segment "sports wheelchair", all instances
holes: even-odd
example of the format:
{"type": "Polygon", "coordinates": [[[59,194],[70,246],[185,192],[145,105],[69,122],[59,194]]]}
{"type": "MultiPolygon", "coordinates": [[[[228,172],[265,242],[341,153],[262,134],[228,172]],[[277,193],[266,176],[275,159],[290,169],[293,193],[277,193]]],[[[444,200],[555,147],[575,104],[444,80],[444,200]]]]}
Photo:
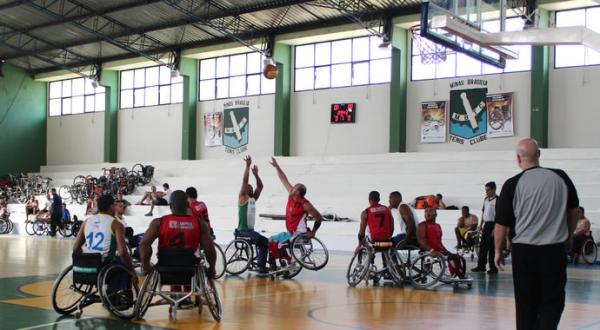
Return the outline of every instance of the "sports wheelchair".
{"type": "Polygon", "coordinates": [[[72,256],[73,264],[62,271],[54,282],[52,289],[52,305],[55,311],[63,315],[75,313],[75,318],[81,318],[83,308],[95,303],[101,302],[110,313],[121,319],[131,319],[135,316],[134,307],[139,291],[137,283],[137,274],[119,263],[103,263],[101,254],[95,253],[77,253],[72,256]]]}
{"type": "Polygon", "coordinates": [[[587,236],[580,241],[577,245],[573,247],[574,251],[571,252],[572,261],[575,263],[579,261],[579,257],[587,264],[592,265],[596,263],[598,254],[598,248],[593,237],[590,231],[587,236]]]}
{"type": "Polygon", "coordinates": [[[209,265],[202,250],[198,256],[193,249],[161,249],[158,254],[158,264],[147,274],[141,287],[139,296],[135,308],[135,313],[138,318],[142,319],[150,306],[169,305],[169,316],[172,320],[176,320],[177,312],[180,309],[198,307],[198,313],[201,313],[203,305],[207,305],[214,319],[219,323],[222,316],[222,307],[218,292],[212,279],[208,279],[207,272],[209,265]],[[164,285],[189,286],[184,292],[168,291],[162,289],[164,285]],[[193,295],[195,299],[195,304],[184,307],[181,302],[189,300],[193,295]],[[155,296],[162,298],[155,301],[155,296]]]}
{"type": "Polygon", "coordinates": [[[478,258],[479,256],[480,238],[480,234],[479,230],[470,230],[465,233],[464,237],[465,243],[459,248],[457,248],[457,254],[464,256],[469,256],[471,261],[474,261],[476,255],[478,258]]]}
{"type": "MultiPolygon", "coordinates": [[[[432,287],[439,283],[448,284],[453,285],[456,289],[461,284],[466,285],[470,290],[473,281],[472,277],[466,274],[466,266],[463,261],[463,276],[459,276],[456,274],[457,270],[455,269],[453,275],[450,271],[448,263],[449,263],[449,256],[443,255],[436,255],[429,253],[423,253],[412,262],[414,266],[410,270],[411,281],[414,287],[425,289],[432,287]]],[[[455,256],[462,259],[462,256],[454,254],[455,256]]]]}
{"type": "Polygon", "coordinates": [[[402,267],[402,262],[391,241],[382,241],[372,242],[367,239],[367,243],[358,250],[351,259],[346,276],[348,284],[352,287],[358,286],[363,279],[367,285],[370,280],[374,283],[378,283],[381,278],[387,279],[391,279],[395,284],[400,285],[404,282],[403,276],[398,272],[402,267]],[[379,270],[375,263],[375,257],[378,252],[382,257],[382,266],[379,270]]]}
{"type": "MultiPolygon", "coordinates": [[[[288,242],[283,245],[282,249],[289,251],[295,262],[289,263],[284,259],[280,259],[278,268],[270,270],[266,275],[272,278],[279,276],[286,279],[290,279],[298,275],[303,268],[310,270],[316,271],[321,269],[327,265],[329,257],[328,250],[321,240],[315,237],[309,237],[307,233],[303,233],[294,237],[288,242]]],[[[247,270],[254,271],[258,271],[258,247],[249,236],[236,232],[234,241],[229,243],[225,251],[226,269],[227,273],[234,275],[239,275],[247,270]]]]}

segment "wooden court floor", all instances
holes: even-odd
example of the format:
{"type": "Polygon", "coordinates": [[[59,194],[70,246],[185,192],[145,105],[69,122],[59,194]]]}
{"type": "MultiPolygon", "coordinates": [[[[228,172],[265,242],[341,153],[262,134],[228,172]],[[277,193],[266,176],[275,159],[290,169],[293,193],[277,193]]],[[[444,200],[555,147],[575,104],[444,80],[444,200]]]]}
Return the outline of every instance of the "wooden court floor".
{"type": "MultiPolygon", "coordinates": [[[[169,322],[167,307],[158,307],[149,310],[145,320],[133,323],[115,320],[98,304],[86,308],[81,320],[62,316],[52,310],[50,299],[51,285],[56,275],[70,263],[70,248],[73,241],[26,237],[0,237],[0,329],[387,329],[514,329],[514,306],[511,275],[509,271],[494,276],[474,274],[475,281],[472,289],[443,286],[427,291],[387,286],[349,288],[345,280],[345,271],[351,255],[333,252],[327,268],[317,272],[304,271],[294,280],[269,280],[246,275],[218,280],[217,284],[223,305],[223,321],[215,324],[206,308],[200,316],[193,310],[180,311],[176,323],[169,322]]],[[[569,268],[569,281],[567,287],[567,304],[560,324],[560,329],[600,329],[600,267],[577,266],[569,268]]]]}

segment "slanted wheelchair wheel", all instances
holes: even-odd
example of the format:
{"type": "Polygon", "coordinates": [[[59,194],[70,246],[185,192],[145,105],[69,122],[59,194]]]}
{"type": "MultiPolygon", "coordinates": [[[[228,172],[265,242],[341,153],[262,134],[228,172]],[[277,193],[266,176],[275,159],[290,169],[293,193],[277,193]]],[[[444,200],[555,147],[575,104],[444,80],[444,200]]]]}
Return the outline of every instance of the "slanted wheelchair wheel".
{"type": "Polygon", "coordinates": [[[135,304],[138,298],[139,288],[132,280],[138,276],[124,266],[119,264],[111,264],[103,269],[100,273],[98,279],[98,290],[103,304],[108,311],[115,316],[121,319],[127,320],[132,319],[135,315],[135,304]]]}
{"type": "Polygon", "coordinates": [[[321,269],[327,265],[329,257],[327,248],[325,246],[317,237],[310,237],[306,234],[302,234],[291,240],[290,248],[293,258],[305,268],[315,271],[321,269]]]}
{"type": "Polygon", "coordinates": [[[592,265],[596,263],[598,250],[597,252],[597,246],[593,240],[591,239],[587,239],[582,246],[581,256],[586,263],[592,265]]]}
{"type": "Polygon", "coordinates": [[[78,305],[85,295],[89,294],[93,288],[91,285],[79,284],[74,284],[73,281],[73,271],[72,273],[73,266],[67,266],[59,275],[53,284],[51,297],[54,310],[58,313],[63,314],[71,314],[77,309],[78,305]]]}
{"type": "Polygon", "coordinates": [[[435,256],[428,254],[424,254],[416,259],[414,262],[414,267],[411,267],[410,274],[412,285],[418,288],[427,288],[439,282],[445,272],[446,264],[443,257],[435,256]]]}
{"type": "Polygon", "coordinates": [[[215,274],[215,275],[214,279],[218,279],[222,277],[225,273],[226,269],[226,262],[225,255],[222,249],[218,244],[214,244],[216,252],[215,274]]]}
{"type": "Polygon", "coordinates": [[[31,222],[26,222],[25,226],[25,230],[27,234],[31,236],[35,235],[34,224],[34,222],[33,222],[29,221],[31,222]]]}
{"type": "MultiPolygon", "coordinates": [[[[286,271],[281,274],[281,277],[285,279],[291,279],[295,277],[301,272],[302,268],[302,266],[300,265],[295,265],[295,268],[286,271]]],[[[283,260],[284,264],[280,265],[283,267],[288,267],[287,261],[283,260]]]]}
{"type": "Polygon", "coordinates": [[[72,223],[63,223],[62,227],[58,227],[60,228],[58,230],[61,235],[66,238],[73,236],[72,227],[72,223]]]}
{"type": "Polygon", "coordinates": [[[145,277],[142,285],[140,289],[139,295],[135,305],[135,313],[136,317],[140,319],[143,318],[149,307],[154,296],[152,292],[156,291],[158,285],[159,279],[159,275],[157,271],[153,270],[145,277]]]}
{"type": "MultiPolygon", "coordinates": [[[[197,278],[199,282],[198,284],[202,291],[205,303],[209,309],[215,321],[220,322],[222,317],[222,307],[219,295],[213,280],[207,277],[204,268],[200,266],[197,278]]],[[[203,308],[200,305],[199,308],[203,308]]]]}
{"type": "Polygon", "coordinates": [[[34,224],[34,231],[35,235],[40,236],[47,234],[48,230],[48,228],[46,224],[44,222],[40,221],[35,221],[34,224]]]}
{"type": "Polygon", "coordinates": [[[0,219],[0,234],[5,234],[9,232],[9,222],[8,220],[0,219]]]}
{"type": "Polygon", "coordinates": [[[237,275],[242,273],[247,270],[251,263],[252,259],[252,249],[249,243],[245,240],[235,239],[234,241],[230,242],[226,249],[224,254],[226,263],[226,272],[233,275],[237,275]]]}
{"type": "Polygon", "coordinates": [[[362,247],[352,258],[348,267],[346,276],[348,284],[352,287],[357,286],[361,281],[365,279],[369,271],[371,257],[369,252],[366,247],[362,247]]]}
{"type": "Polygon", "coordinates": [[[384,258],[387,259],[387,267],[389,272],[392,277],[393,282],[397,285],[402,285],[404,281],[404,277],[403,276],[404,272],[402,260],[397,250],[392,248],[384,252],[384,258]]]}

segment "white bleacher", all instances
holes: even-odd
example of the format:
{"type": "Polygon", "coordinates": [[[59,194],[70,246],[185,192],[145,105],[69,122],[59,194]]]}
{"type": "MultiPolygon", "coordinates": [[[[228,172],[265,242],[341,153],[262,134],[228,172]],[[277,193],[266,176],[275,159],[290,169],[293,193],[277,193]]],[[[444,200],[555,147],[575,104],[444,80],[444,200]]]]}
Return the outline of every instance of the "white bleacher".
{"type": "MultiPolygon", "coordinates": [[[[467,152],[431,153],[404,153],[346,156],[300,157],[279,157],[278,160],[291,182],[303,182],[308,188],[307,198],[323,213],[334,213],[339,216],[358,219],[360,213],[367,205],[367,196],[370,190],[379,190],[386,205],[389,191],[400,190],[407,202],[420,195],[442,193],[446,205],[467,206],[479,217],[484,195],[484,184],[488,181],[497,181],[499,193],[503,181],[519,172],[513,151],[473,151],[467,152]]],[[[218,160],[153,162],[155,169],[154,183],[159,187],[164,182],[168,182],[173,190],[193,186],[197,188],[201,199],[207,203],[212,224],[216,232],[218,243],[227,243],[232,237],[232,230],[237,226],[237,199],[244,163],[240,156],[218,160]]],[[[586,214],[591,221],[596,237],[600,237],[600,149],[543,149],[542,154],[542,166],[565,169],[576,185],[582,206],[586,207],[586,214]]],[[[267,158],[255,158],[254,163],[258,165],[265,187],[258,203],[258,213],[269,214],[284,214],[287,196],[267,158]]],[[[320,230],[319,235],[332,250],[351,250],[355,247],[358,221],[350,222],[325,222],[320,230]]],[[[70,184],[75,176],[81,174],[99,176],[103,167],[115,166],[131,168],[132,163],[124,164],[100,164],[45,166],[41,168],[40,174],[53,178],[53,185],[70,184]]],[[[449,248],[455,245],[453,230],[460,211],[438,211],[438,221],[444,229],[444,244],[449,248]]],[[[144,216],[150,206],[131,205],[126,214],[126,221],[138,232],[143,231],[152,218],[144,216]]],[[[284,222],[259,218],[255,227],[267,235],[284,230],[284,222]]],[[[19,224],[24,218],[24,206],[11,205],[11,210],[16,211],[12,218],[19,224]]],[[[125,197],[134,205],[148,187],[138,188],[135,194],[125,197]]],[[[74,213],[83,218],[84,206],[68,206],[74,213]]],[[[157,207],[153,215],[158,216],[169,213],[168,207],[157,207]]]]}

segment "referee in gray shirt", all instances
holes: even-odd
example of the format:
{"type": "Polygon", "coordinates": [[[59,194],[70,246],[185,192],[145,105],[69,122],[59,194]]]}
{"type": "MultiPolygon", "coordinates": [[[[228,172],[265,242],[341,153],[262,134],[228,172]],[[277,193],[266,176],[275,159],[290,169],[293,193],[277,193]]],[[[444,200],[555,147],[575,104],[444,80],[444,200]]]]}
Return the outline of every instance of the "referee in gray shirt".
{"type": "Polygon", "coordinates": [[[566,266],[566,254],[570,247],[573,233],[576,225],[579,202],[576,190],[568,175],[562,170],[539,167],[540,151],[537,142],[532,139],[522,139],[517,146],[517,160],[522,172],[506,181],[496,204],[495,231],[495,262],[497,267],[502,269],[500,262],[502,254],[501,247],[509,227],[512,238],[512,264],[516,309],[517,329],[556,329],[563,311],[565,302],[566,266]]]}

